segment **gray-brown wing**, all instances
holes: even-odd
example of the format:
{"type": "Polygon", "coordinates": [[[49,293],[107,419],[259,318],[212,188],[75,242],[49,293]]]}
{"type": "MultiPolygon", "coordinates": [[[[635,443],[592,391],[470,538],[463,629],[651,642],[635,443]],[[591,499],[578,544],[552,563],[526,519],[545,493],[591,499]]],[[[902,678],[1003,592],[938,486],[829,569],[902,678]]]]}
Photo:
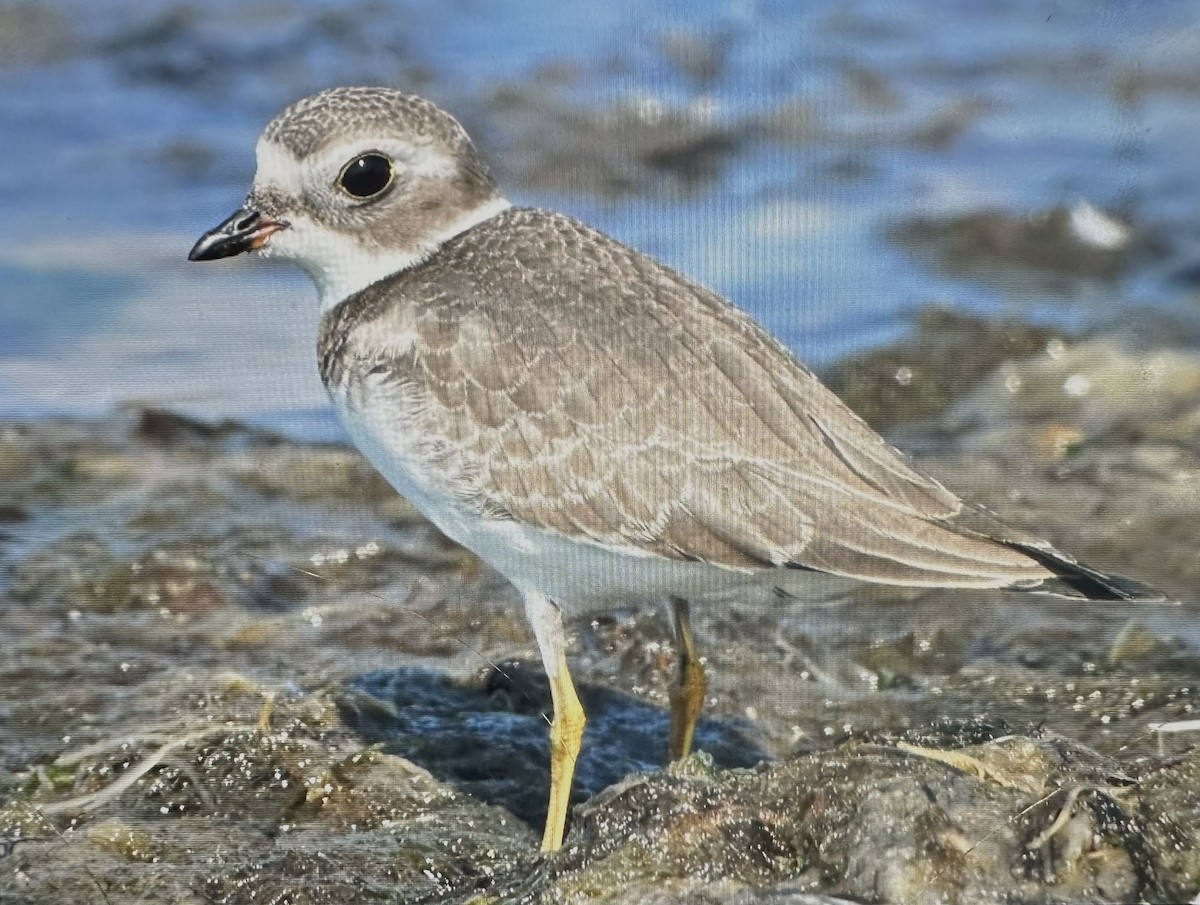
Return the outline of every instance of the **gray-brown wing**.
{"type": "Polygon", "coordinates": [[[983,537],[959,533],[950,522],[962,505],[953,494],[913,469],[776,341],[736,307],[658,263],[565,217],[516,209],[471,230],[470,242],[452,241],[428,262],[388,286],[409,300],[400,309],[366,298],[358,319],[358,329],[411,331],[415,350],[390,363],[405,380],[429,390],[430,417],[471,464],[479,495],[489,510],[575,538],[643,549],[664,557],[705,560],[736,568],[789,565],[893,583],[999,585],[1047,574],[1029,558],[983,537]]]}

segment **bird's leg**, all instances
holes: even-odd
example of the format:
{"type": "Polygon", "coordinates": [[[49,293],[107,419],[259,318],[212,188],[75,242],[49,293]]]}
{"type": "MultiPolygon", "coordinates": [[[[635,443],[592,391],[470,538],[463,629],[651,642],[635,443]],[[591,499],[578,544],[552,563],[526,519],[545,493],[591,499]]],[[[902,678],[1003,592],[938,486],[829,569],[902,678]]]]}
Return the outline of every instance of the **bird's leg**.
{"type": "Polygon", "coordinates": [[[560,608],[546,597],[531,592],[525,596],[526,614],[534,630],[551,689],[554,714],[550,729],[551,781],[548,811],[541,848],[542,852],[552,852],[561,847],[576,760],[580,749],[585,717],[568,670],[565,654],[565,638],[560,608]]]}
{"type": "Polygon", "coordinates": [[[674,598],[670,601],[672,610],[674,631],[678,650],[678,669],[676,681],[670,687],[671,722],[670,727],[669,755],[671,762],[680,760],[687,756],[691,749],[695,727],[703,707],[706,688],[705,670],[698,653],[690,622],[689,605],[686,600],[674,598]]]}

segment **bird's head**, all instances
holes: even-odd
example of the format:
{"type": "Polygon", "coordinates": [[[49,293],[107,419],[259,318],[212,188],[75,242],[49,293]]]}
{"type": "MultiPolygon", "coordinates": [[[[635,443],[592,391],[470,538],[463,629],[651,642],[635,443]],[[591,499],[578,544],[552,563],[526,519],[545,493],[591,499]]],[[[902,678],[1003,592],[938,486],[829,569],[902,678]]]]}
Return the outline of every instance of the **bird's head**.
{"type": "Polygon", "coordinates": [[[465,130],[454,118],[424,99],[386,88],[336,88],[308,97],[285,109],[268,124],[256,146],[257,172],[244,206],[199,239],[189,255],[189,260],[210,260],[252,251],[262,255],[296,260],[312,277],[327,308],[378,280],[424,261],[445,240],[508,207],[465,130]]]}

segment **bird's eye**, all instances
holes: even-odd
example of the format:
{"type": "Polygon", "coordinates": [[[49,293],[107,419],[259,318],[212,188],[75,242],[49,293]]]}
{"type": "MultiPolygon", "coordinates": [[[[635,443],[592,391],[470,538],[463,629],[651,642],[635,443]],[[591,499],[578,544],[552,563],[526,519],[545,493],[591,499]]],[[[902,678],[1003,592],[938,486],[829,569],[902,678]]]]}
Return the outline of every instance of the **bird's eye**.
{"type": "Polygon", "coordinates": [[[348,194],[354,198],[364,200],[377,196],[389,188],[394,179],[394,166],[392,160],[378,152],[368,152],[355,158],[345,165],[338,176],[337,183],[348,194]]]}

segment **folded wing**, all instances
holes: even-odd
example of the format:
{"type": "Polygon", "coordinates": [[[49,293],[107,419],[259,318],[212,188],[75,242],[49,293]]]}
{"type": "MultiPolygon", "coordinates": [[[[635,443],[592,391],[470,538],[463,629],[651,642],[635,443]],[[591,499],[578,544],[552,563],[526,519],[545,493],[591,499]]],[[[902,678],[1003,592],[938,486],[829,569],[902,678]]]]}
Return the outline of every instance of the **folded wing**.
{"type": "Polygon", "coordinates": [[[515,209],[473,229],[469,243],[452,240],[425,264],[397,278],[409,306],[364,305],[367,315],[350,332],[367,329],[377,350],[381,333],[407,337],[387,364],[399,379],[427,394],[430,418],[468,461],[475,491],[486,510],[583,541],[637,548],[651,555],[751,569],[769,566],[811,569],[899,585],[1034,586],[1052,571],[1022,550],[955,524],[962,502],[934,480],[922,475],[833,395],[777,341],[729,302],[633,250],[563,216],[515,209]]]}

